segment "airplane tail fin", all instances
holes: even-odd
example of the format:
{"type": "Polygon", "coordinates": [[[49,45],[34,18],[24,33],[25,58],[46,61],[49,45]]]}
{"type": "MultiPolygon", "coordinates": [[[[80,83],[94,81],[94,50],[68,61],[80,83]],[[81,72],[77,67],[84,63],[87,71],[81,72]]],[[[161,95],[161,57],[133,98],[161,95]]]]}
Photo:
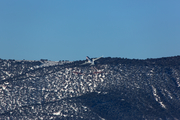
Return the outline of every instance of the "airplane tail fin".
{"type": "Polygon", "coordinates": [[[86,58],[87,60],[91,60],[90,59],[87,55],[86,58]]]}

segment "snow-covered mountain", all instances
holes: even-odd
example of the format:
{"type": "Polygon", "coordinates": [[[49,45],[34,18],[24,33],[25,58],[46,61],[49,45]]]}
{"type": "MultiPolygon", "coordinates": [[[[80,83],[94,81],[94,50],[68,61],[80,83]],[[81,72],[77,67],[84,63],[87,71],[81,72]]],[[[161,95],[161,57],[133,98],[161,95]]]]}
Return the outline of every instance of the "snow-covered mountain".
{"type": "Polygon", "coordinates": [[[135,59],[113,58],[103,58],[96,61],[96,66],[81,65],[84,61],[65,62],[41,61],[30,61],[24,60],[20,61],[12,60],[6,60],[0,59],[0,119],[8,120],[11,119],[15,120],[24,119],[56,119],[54,120],[63,119],[92,119],[99,120],[132,119],[176,119],[180,119],[180,56],[173,57],[154,59],[139,60],[135,59]]]}

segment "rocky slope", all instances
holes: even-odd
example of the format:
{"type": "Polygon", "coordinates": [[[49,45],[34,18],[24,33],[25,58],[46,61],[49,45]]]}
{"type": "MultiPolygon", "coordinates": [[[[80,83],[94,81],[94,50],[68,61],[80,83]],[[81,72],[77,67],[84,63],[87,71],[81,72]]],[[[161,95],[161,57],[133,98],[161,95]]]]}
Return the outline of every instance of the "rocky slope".
{"type": "Polygon", "coordinates": [[[180,56],[174,57],[142,60],[117,58],[103,58],[98,60],[95,66],[80,66],[85,61],[65,62],[66,63],[58,62],[47,65],[47,61],[24,61],[6,60],[0,59],[0,119],[18,119],[56,119],[54,120],[63,119],[92,119],[99,120],[132,119],[180,119],[180,56]]]}

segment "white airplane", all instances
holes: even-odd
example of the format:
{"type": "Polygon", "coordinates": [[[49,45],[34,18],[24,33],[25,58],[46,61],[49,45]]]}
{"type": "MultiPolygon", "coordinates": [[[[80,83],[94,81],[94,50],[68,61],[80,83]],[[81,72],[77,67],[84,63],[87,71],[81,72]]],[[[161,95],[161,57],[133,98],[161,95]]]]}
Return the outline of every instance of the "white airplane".
{"type": "Polygon", "coordinates": [[[95,65],[94,61],[98,60],[99,59],[103,57],[101,57],[93,59],[92,59],[87,56],[86,57],[86,58],[88,61],[80,65],[83,65],[88,64],[95,65]]]}

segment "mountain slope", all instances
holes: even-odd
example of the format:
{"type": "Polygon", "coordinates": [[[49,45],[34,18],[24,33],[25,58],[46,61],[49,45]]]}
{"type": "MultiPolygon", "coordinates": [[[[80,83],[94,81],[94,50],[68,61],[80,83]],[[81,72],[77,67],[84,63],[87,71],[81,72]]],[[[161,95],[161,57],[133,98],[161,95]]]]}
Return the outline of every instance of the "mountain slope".
{"type": "Polygon", "coordinates": [[[52,64],[52,66],[44,65],[44,61],[26,61],[0,60],[1,69],[0,74],[1,74],[0,85],[0,118],[3,119],[108,119],[106,120],[122,119],[180,119],[180,56],[174,57],[142,60],[115,58],[104,58],[100,59],[96,62],[96,66],[80,66],[85,61],[79,61],[63,63],[52,64]]]}

